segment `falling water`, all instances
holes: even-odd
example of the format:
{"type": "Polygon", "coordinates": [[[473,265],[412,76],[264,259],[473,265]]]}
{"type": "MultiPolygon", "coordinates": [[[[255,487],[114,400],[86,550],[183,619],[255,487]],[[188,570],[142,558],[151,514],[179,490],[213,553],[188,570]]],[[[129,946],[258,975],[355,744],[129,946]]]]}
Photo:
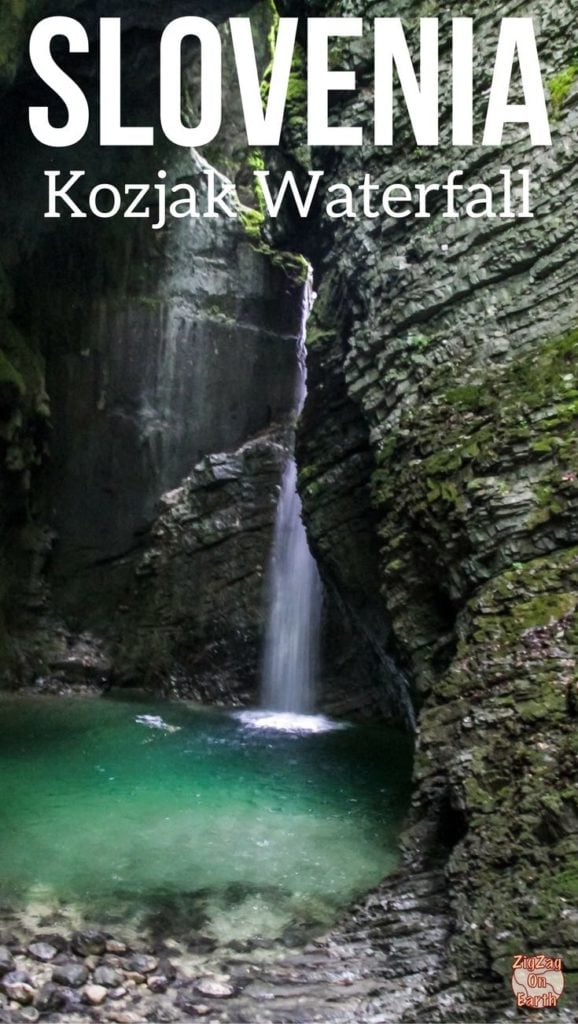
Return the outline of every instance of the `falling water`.
{"type": "MultiPolygon", "coordinates": [[[[267,709],[305,714],[313,709],[315,700],[315,677],[317,668],[322,591],[318,570],[310,551],[301,515],[301,503],[297,488],[297,469],[294,457],[290,455],[284,470],[275,523],[273,546],[268,576],[267,615],[264,650],[262,690],[262,703],[267,709]]],[[[302,411],[306,395],[306,327],[312,300],[311,286],[309,281],[304,294],[301,332],[299,342],[295,409],[297,416],[302,411]]]]}

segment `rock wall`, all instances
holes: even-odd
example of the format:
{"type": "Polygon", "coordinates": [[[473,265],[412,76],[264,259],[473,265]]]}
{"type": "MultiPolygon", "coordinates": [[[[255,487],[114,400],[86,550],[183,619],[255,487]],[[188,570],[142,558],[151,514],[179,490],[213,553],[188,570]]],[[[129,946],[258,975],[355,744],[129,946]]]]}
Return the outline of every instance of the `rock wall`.
{"type": "MultiPolygon", "coordinates": [[[[131,551],[136,563],[149,543],[161,497],[179,486],[207,454],[233,453],[252,438],[290,420],[294,398],[297,338],[300,332],[303,261],[257,251],[247,230],[250,209],[240,217],[171,221],[165,230],[155,231],[144,221],[45,220],[47,166],[61,170],[64,182],[72,166],[87,171],[73,198],[82,205],[91,187],[100,182],[158,182],[157,171],[167,171],[166,185],[184,181],[195,187],[202,212],[210,167],[203,159],[159,140],[153,151],[100,148],[95,117],[86,138],[71,150],[50,152],[34,142],[27,125],[27,106],[48,98],[28,67],[23,51],[28,26],[55,7],[45,3],[2,15],[15,51],[1,55],[4,117],[0,130],[3,158],[0,264],[2,268],[0,394],[0,495],[3,500],[0,545],[3,568],[0,601],[0,666],[5,681],[18,684],[38,677],[127,676],[127,664],[151,678],[168,680],[166,643],[151,644],[143,662],[139,630],[125,630],[120,661],[115,620],[131,570],[124,570],[131,551]]],[[[183,5],[144,4],[76,5],[74,11],[94,39],[98,15],[122,14],[125,115],[129,121],[157,124],[158,38],[167,21],[183,13],[183,5]]],[[[235,617],[238,609],[223,596],[212,624],[205,604],[214,596],[205,552],[186,562],[190,579],[181,574],[162,595],[165,626],[172,606],[175,666],[183,663],[183,605],[188,603],[189,666],[219,641],[232,662],[240,628],[235,617]]],[[[261,442],[246,461],[251,496],[237,495],[238,530],[248,529],[247,552],[241,543],[227,563],[233,580],[249,575],[248,550],[253,543],[256,580],[272,530],[273,459],[261,442]],[[266,508],[258,544],[252,505],[266,508]]],[[[212,151],[221,171],[240,170],[247,155],[240,142],[238,102],[230,111],[227,152],[212,151]]],[[[64,60],[70,73],[80,77],[94,111],[97,107],[96,55],[64,60]]],[[[245,602],[244,625],[254,646],[262,617],[262,587],[255,584],[245,602]]],[[[266,4],[252,15],[262,37],[261,64],[268,60],[267,35],[273,14],[266,4]]],[[[205,487],[207,518],[214,510],[212,478],[196,474],[196,497],[199,513],[205,487]]],[[[194,12],[220,20],[243,9],[243,4],[207,7],[200,2],[194,12]]],[[[213,520],[212,531],[226,547],[229,527],[226,516],[213,520]]],[[[230,47],[224,30],[224,93],[231,87],[230,47]]],[[[194,95],[196,54],[188,53],[187,86],[194,95]]],[[[247,669],[248,655],[239,655],[239,674],[230,680],[232,692],[247,669]]],[[[243,202],[256,202],[254,194],[245,187],[243,202]]],[[[162,508],[155,538],[164,530],[162,508]]]]}
{"type": "Polygon", "coordinates": [[[251,439],[236,451],[205,456],[177,490],[164,494],[160,511],[141,550],[101,570],[109,587],[111,570],[120,596],[116,622],[102,621],[102,630],[113,639],[112,647],[116,678],[119,682],[140,680],[146,686],[161,686],[165,692],[229,706],[255,700],[264,613],[264,581],[269,559],[280,481],[290,442],[287,432],[278,428],[251,439]]]}
{"type": "MultiPolygon", "coordinates": [[[[445,220],[436,201],[431,219],[281,222],[280,247],[301,247],[315,262],[319,294],[310,339],[310,395],[299,433],[300,477],[308,528],[336,609],[331,635],[367,641],[366,678],[378,680],[368,704],[400,712],[410,689],[419,715],[416,786],[405,873],[377,893],[333,941],[348,950],[348,928],[367,929],[370,964],[379,949],[381,977],[420,975],[398,1012],[407,1019],[444,1020],[450,1015],[492,1021],[512,1006],[507,983],[512,952],[564,954],[570,1007],[578,964],[576,748],[576,605],[578,601],[576,422],[576,93],[573,6],[540,0],[535,4],[459,5],[476,19],[476,138],[480,133],[499,16],[530,13],[536,17],[554,134],[553,150],[531,150],[521,129],[509,132],[504,149],[450,149],[447,89],[442,90],[443,136],[439,150],[418,149],[399,106],[393,150],[315,151],[307,157],[334,181],[443,181],[451,166],[463,166],[467,180],[499,185],[501,166],[529,167],[533,177],[534,220],[445,220]],[[431,917],[447,950],[443,967],[422,942],[431,917]],[[390,966],[400,941],[412,959],[390,966]],[[415,898],[409,921],[394,916],[415,898]],[[419,875],[420,894],[413,893],[410,877],[419,875]]],[[[208,695],[208,679],[229,677],[228,643],[240,644],[241,667],[232,693],[245,697],[258,622],[257,599],[281,450],[273,433],[246,442],[287,407],[283,392],[259,401],[235,421],[227,377],[225,416],[209,424],[201,413],[183,432],[178,424],[192,393],[172,387],[173,372],[189,365],[195,345],[203,356],[193,393],[215,395],[216,369],[205,361],[214,343],[220,351],[238,342],[257,368],[264,349],[272,357],[264,376],[272,384],[295,328],[287,326],[267,256],[250,251],[245,237],[226,235],[215,266],[204,235],[175,237],[155,253],[137,231],[130,242],[108,230],[80,236],[37,229],[41,198],[32,188],[42,157],[11,131],[7,175],[23,201],[3,205],[1,246],[4,361],[0,366],[5,565],[17,551],[16,567],[5,574],[3,605],[33,610],[46,598],[37,565],[47,552],[52,503],[62,532],[61,593],[82,626],[118,609],[134,646],[110,635],[129,676],[150,667],[197,673],[199,696],[208,695]],[[38,354],[49,354],[49,391],[57,396],[53,456],[64,491],[49,486],[44,366],[38,354]],[[120,481],[129,472],[140,502],[111,514],[120,481]],[[174,254],[189,246],[199,271],[194,281],[175,273],[174,254]],[[187,476],[145,535],[154,500],[187,476]],[[170,474],[158,471],[159,423],[168,446],[170,474]],[[127,453],[112,467],[107,455],[123,429],[127,453]],[[86,516],[93,532],[88,552],[80,551],[78,524],[86,516]],[[98,492],[102,505],[91,501],[74,516],[73,506],[98,492]],[[131,363],[116,361],[121,336],[131,363]],[[238,527],[253,523],[252,538],[238,527]]],[[[372,57],[369,35],[335,54],[356,68],[361,90],[332,107],[334,119],[371,124],[372,57]]],[[[34,91],[22,67],[15,79],[17,42],[3,56],[6,124],[18,124],[34,91]]],[[[157,43],[159,22],[182,10],[143,3],[125,9],[141,71],[146,38],[157,43]]],[[[305,174],[302,93],[296,90],[283,146],[285,159],[305,174]]],[[[410,26],[437,6],[379,3],[363,14],[403,16],[410,26]]],[[[349,2],[286,4],[286,14],[352,14],[349,2]]],[[[94,138],[77,154],[81,166],[129,179],[128,167],[99,167],[94,138]]],[[[399,991],[392,982],[371,1007],[389,1013],[399,991]]],[[[61,633],[52,662],[66,664],[67,635],[61,633]]],[[[358,704],[359,679],[352,694],[341,688],[336,704],[358,704]]],[[[47,649],[39,642],[30,661],[37,666],[47,649]]],[[[142,74],[142,97],[151,91],[151,78],[142,74]]],[[[83,645],[72,644],[73,659],[85,657],[83,645]]],[[[22,31],[10,16],[10,41],[22,31]]],[[[346,642],[337,655],[347,667],[346,642]]]]}
{"type": "MultiPolygon", "coordinates": [[[[308,524],[323,568],[346,596],[359,573],[375,605],[383,601],[383,636],[390,631],[420,708],[413,827],[406,838],[411,871],[429,857],[443,857],[453,933],[448,952],[455,976],[445,993],[428,1001],[426,1019],[443,1019],[455,996],[468,1019],[495,1020],[500,1007],[512,1004],[508,990],[512,953],[554,951],[565,956],[570,1006],[578,960],[578,934],[573,902],[577,890],[576,713],[576,360],[576,95],[572,9],[548,1],[531,5],[460,5],[460,14],[476,17],[476,135],[479,139],[500,16],[534,14],[553,127],[553,149],[531,149],[521,129],[508,130],[503,149],[451,150],[447,90],[442,87],[442,145],[433,150],[417,149],[400,104],[395,112],[396,142],[391,152],[370,148],[312,152],[313,166],[326,170],[330,181],[361,182],[366,172],[379,184],[444,181],[451,167],[463,167],[467,184],[482,180],[499,188],[501,166],[531,169],[534,220],[444,220],[441,203],[434,204],[431,220],[314,220],[303,243],[315,255],[320,295],[310,349],[313,385],[301,431],[301,484],[308,524]],[[379,567],[355,564],[358,536],[379,544],[379,567]],[[357,450],[347,439],[348,426],[362,440],[357,450]]],[[[358,70],[358,91],[331,107],[335,123],[372,124],[372,56],[370,35],[340,50],[340,62],[358,70]]],[[[403,15],[411,26],[418,15],[444,12],[410,3],[374,5],[371,15],[403,15]]],[[[295,118],[286,145],[294,159],[303,140],[295,118]]],[[[348,5],[337,3],[317,13],[353,13],[348,5]]]]}

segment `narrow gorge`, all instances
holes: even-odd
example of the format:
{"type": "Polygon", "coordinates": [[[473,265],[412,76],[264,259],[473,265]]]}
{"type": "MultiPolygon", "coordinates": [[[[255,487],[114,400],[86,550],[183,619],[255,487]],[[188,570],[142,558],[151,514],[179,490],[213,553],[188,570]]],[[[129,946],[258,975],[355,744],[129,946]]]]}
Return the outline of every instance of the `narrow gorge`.
{"type": "MultiPolygon", "coordinates": [[[[3,787],[0,853],[0,1021],[218,1021],[233,1024],[573,1021],[578,1007],[578,616],[578,312],[576,259],[578,87],[574,3],[471,4],[316,2],[100,0],[9,0],[0,10],[0,762],[3,787]],[[553,147],[532,147],[522,125],[507,128],[502,146],[451,146],[451,34],[441,32],[440,147],[417,147],[402,99],[394,101],[394,146],[309,147],[306,132],[306,18],[401,16],[417,53],[421,17],[439,17],[442,29],[457,15],[476,19],[474,138],[480,140],[500,18],[532,15],[536,24],[553,147]],[[95,44],[99,17],[122,16],[125,112],[130,124],[157,124],[159,34],[170,19],[194,13],[218,24],[223,48],[224,120],[219,138],[197,153],[159,142],[153,149],[100,147],[94,118],[84,141],[59,153],[38,144],[29,133],[27,108],[50,100],[26,56],[29,33],[38,18],[57,13],[79,18],[95,44]],[[533,218],[447,218],[441,190],[425,218],[329,218],[317,200],[305,219],[291,203],[269,219],[252,171],[266,168],[275,187],[289,170],[304,189],[314,170],[337,182],[444,182],[450,166],[503,190],[503,168],[530,169],[533,218]],[[237,217],[174,219],[158,232],[145,221],[44,219],[48,168],[85,167],[81,198],[98,182],[153,181],[164,168],[168,184],[187,183],[205,196],[209,169],[238,189],[237,217]],[[265,98],[279,14],[300,19],[281,145],[263,150],[247,146],[227,20],[250,16],[265,98]],[[512,992],[512,962],[517,954],[562,957],[566,990],[556,1010],[518,1010],[512,992]]],[[[374,50],[368,33],[334,43],[331,64],[356,71],[356,89],[332,95],[331,124],[372,125],[374,50]]],[[[58,50],[60,61],[97,107],[97,59],[58,50]]],[[[194,121],[200,73],[198,52],[186,49],[186,116],[194,121]]]]}

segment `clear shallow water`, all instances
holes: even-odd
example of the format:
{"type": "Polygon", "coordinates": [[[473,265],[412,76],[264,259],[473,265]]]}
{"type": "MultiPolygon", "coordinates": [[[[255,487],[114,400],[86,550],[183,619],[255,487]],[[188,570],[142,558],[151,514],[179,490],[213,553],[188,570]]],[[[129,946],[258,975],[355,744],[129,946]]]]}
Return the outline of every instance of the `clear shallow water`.
{"type": "Polygon", "coordinates": [[[276,938],[291,930],[322,931],[349,900],[374,886],[397,863],[397,836],[409,797],[411,741],[384,726],[312,729],[271,728],[227,713],[193,709],[184,705],[80,698],[15,697],[0,700],[0,904],[5,908],[38,906],[46,921],[59,905],[102,923],[133,920],[159,931],[197,930],[221,943],[235,939],[276,938]]]}

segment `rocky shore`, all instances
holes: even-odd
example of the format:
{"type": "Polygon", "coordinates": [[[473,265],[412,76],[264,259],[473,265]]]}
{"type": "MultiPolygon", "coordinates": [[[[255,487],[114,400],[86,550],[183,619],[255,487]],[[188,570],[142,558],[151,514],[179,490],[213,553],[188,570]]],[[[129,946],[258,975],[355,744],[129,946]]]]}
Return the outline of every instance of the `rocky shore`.
{"type": "Polygon", "coordinates": [[[447,947],[452,929],[445,880],[438,866],[415,863],[393,876],[348,913],[336,928],[302,948],[285,949],[258,943],[213,949],[198,936],[152,942],[128,940],[96,929],[83,929],[69,934],[47,930],[17,936],[0,933],[0,1021],[5,1024],[43,1021],[66,1024],[158,1024],[202,1020],[215,1024],[440,1024],[447,1022],[498,1024],[576,1020],[571,1007],[562,1005],[553,1017],[551,1012],[520,1013],[515,1007],[512,995],[499,979],[473,978],[464,986],[447,947]]]}
{"type": "MultiPolygon", "coordinates": [[[[95,1021],[131,1024],[203,1019],[238,1024],[311,1024],[315,1022],[367,1022],[429,1019],[428,995],[451,983],[452,975],[443,952],[448,925],[442,879],[435,870],[415,874],[410,887],[396,876],[374,893],[335,930],[302,948],[289,949],[258,942],[220,948],[199,936],[129,941],[99,929],[26,931],[14,921],[14,934],[0,931],[0,1021],[13,1024],[43,1020],[73,1024],[95,1021]],[[406,1016],[418,995],[424,1011],[420,1017],[406,1016]],[[382,921],[384,908],[389,912],[387,926],[382,921]],[[423,931],[428,939],[416,938],[423,931]]],[[[459,1006],[459,1000],[448,994],[447,1004],[459,1006]]]]}

